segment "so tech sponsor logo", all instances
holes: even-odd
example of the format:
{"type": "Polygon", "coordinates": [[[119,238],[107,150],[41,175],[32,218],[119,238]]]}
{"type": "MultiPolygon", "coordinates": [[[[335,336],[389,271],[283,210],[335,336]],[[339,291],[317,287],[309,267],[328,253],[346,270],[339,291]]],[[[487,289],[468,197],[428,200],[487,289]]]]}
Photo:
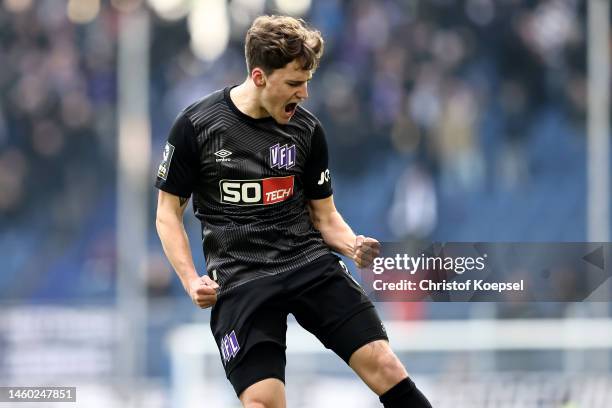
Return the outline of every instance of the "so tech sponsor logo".
{"type": "Polygon", "coordinates": [[[223,359],[224,364],[227,364],[231,359],[235,357],[240,349],[240,345],[239,344],[234,329],[231,332],[225,335],[221,341],[220,347],[223,359]]]}
{"type": "Polygon", "coordinates": [[[283,177],[274,177],[262,179],[246,180],[228,180],[224,179],[219,181],[220,191],[220,199],[222,203],[241,206],[264,205],[268,205],[278,203],[286,200],[293,196],[294,188],[294,175],[283,177]]]}

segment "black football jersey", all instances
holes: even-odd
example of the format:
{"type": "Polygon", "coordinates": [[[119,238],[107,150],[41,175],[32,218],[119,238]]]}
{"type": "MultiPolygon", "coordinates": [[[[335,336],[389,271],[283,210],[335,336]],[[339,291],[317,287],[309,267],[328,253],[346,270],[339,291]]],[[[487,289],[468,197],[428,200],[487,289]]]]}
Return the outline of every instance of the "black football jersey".
{"type": "Polygon", "coordinates": [[[299,105],[288,125],[279,124],[271,117],[255,119],[244,114],[234,105],[229,96],[230,87],[210,94],[187,108],[179,114],[170,132],[157,173],[156,187],[171,194],[183,197],[193,197],[194,214],[202,223],[202,240],[208,275],[220,285],[220,295],[248,281],[297,269],[330,252],[329,248],[311,222],[305,200],[326,198],[332,194],[327,147],[323,129],[315,116],[299,105]]]}

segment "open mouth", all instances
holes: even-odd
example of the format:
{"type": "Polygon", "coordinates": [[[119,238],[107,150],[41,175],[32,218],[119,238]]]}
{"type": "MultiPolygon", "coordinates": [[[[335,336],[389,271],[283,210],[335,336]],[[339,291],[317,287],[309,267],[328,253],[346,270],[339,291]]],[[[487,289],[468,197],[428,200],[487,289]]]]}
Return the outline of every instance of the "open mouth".
{"type": "Polygon", "coordinates": [[[285,106],[285,112],[288,113],[293,113],[295,110],[297,106],[297,103],[290,103],[286,105],[285,106]]]}

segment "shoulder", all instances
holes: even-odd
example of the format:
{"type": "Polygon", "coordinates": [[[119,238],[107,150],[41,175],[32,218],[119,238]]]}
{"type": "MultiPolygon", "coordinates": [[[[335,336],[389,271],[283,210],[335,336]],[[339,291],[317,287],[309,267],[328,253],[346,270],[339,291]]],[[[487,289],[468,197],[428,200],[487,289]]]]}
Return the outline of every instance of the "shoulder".
{"type": "Polygon", "coordinates": [[[227,108],[226,104],[224,102],[224,89],[220,89],[205,96],[185,108],[179,115],[179,117],[185,117],[192,125],[196,129],[206,126],[207,123],[219,116],[219,114],[227,108]]]}
{"type": "Polygon", "coordinates": [[[296,125],[305,128],[312,134],[314,133],[316,128],[321,126],[319,119],[315,115],[305,108],[300,105],[298,105],[294,116],[291,121],[296,125]]]}

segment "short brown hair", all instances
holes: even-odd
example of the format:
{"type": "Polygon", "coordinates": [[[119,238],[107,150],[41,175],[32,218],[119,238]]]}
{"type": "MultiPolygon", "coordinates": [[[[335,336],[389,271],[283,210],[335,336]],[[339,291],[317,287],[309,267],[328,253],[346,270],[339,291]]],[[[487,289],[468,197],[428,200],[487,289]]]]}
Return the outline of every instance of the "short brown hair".
{"type": "Polygon", "coordinates": [[[257,17],[246,34],[245,47],[245,56],[249,74],[255,66],[261,68],[266,74],[270,74],[273,70],[285,67],[289,63],[297,58],[301,63],[303,70],[315,70],[318,66],[324,47],[324,42],[320,32],[308,27],[304,20],[286,16],[278,16],[273,15],[257,17]]]}

